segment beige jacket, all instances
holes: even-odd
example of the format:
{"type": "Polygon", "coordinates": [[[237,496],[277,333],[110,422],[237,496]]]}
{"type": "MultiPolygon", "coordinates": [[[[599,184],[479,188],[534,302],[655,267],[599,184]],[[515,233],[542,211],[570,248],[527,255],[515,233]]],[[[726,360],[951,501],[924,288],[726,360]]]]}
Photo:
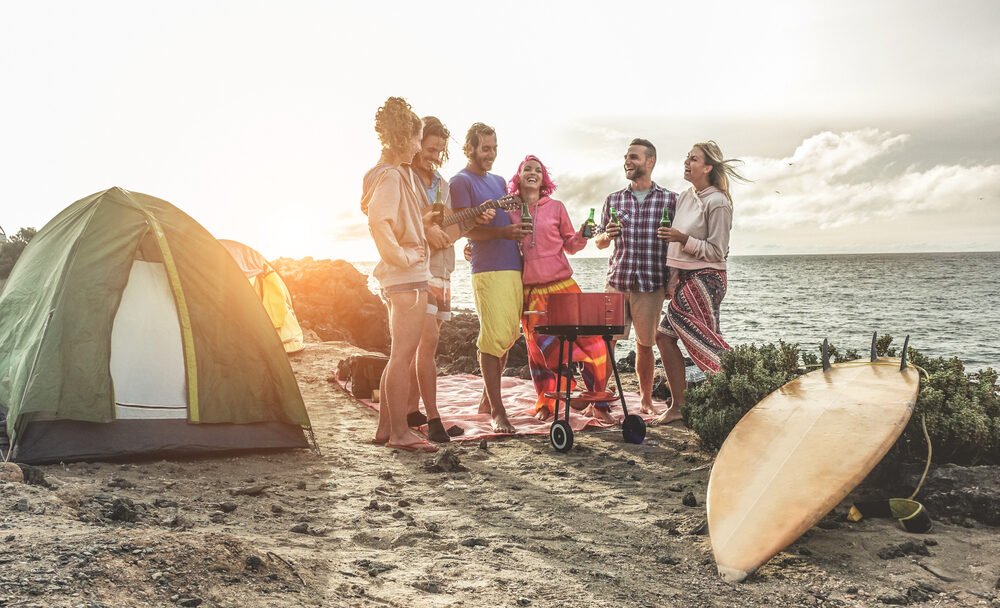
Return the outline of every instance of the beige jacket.
{"type": "Polygon", "coordinates": [[[367,208],[369,229],[374,239],[381,258],[373,272],[382,289],[399,284],[428,281],[430,277],[429,264],[430,254],[424,231],[422,209],[425,196],[418,191],[418,181],[407,165],[395,166],[388,164],[378,164],[365,175],[363,188],[362,209],[367,208]]]}
{"type": "Polygon", "coordinates": [[[711,186],[698,193],[693,187],[682,193],[677,202],[675,217],[672,223],[673,227],[690,236],[684,245],[678,242],[671,242],[668,247],[667,256],[667,267],[690,270],[706,268],[726,270],[733,213],[732,203],[727,196],[715,187],[711,186]]]}

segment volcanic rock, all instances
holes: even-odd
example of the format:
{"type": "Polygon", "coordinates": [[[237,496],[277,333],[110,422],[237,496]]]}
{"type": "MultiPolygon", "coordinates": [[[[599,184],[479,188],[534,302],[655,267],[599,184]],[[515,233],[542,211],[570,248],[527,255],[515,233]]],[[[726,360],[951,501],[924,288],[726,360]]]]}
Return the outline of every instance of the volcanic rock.
{"type": "Polygon", "coordinates": [[[386,308],[379,298],[368,289],[368,277],[360,272],[351,264],[342,260],[317,260],[307,257],[299,260],[281,258],[272,262],[291,293],[297,317],[304,330],[312,330],[324,341],[345,341],[368,350],[389,352],[389,335],[386,308]]]}

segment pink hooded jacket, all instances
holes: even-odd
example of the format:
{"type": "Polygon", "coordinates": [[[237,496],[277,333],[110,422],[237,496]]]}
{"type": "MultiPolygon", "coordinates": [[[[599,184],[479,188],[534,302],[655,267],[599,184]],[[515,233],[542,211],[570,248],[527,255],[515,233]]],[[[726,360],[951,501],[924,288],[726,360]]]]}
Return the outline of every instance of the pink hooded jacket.
{"type": "MultiPolygon", "coordinates": [[[[573,254],[583,249],[587,242],[573,226],[563,203],[548,197],[543,197],[535,204],[529,206],[529,211],[532,215],[534,226],[534,233],[524,238],[521,242],[523,261],[522,283],[527,286],[546,284],[570,278],[573,273],[566,254],[573,254]]],[[[511,211],[511,216],[514,223],[520,222],[520,211],[511,211]]]]}

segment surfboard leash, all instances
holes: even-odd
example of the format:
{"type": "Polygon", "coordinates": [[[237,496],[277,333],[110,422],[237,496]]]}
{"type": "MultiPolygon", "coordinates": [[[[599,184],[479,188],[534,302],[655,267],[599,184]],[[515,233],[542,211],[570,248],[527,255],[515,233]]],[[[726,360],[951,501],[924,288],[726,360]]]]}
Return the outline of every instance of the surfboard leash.
{"type": "MultiPolygon", "coordinates": [[[[912,533],[925,533],[931,530],[933,523],[925,507],[919,502],[914,500],[924,485],[931,465],[933,452],[932,443],[927,428],[925,415],[921,413],[921,426],[924,438],[927,445],[927,456],[924,469],[915,489],[908,498],[893,498],[885,500],[881,500],[858,502],[851,506],[847,516],[848,521],[856,522],[866,517],[895,518],[905,530],[912,533]]],[[[925,379],[929,380],[929,373],[921,367],[910,363],[925,379]]],[[[859,362],[867,365],[880,364],[877,362],[859,362]]]]}

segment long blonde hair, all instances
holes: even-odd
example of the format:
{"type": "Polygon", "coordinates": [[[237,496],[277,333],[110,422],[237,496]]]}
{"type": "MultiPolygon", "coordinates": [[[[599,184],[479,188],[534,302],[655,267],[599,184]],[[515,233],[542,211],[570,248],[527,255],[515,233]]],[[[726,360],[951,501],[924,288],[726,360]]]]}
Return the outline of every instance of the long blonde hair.
{"type": "Polygon", "coordinates": [[[725,159],[718,144],[714,140],[693,144],[700,149],[704,156],[705,163],[713,167],[708,177],[711,185],[716,187],[726,195],[732,203],[732,197],[730,193],[730,178],[746,183],[750,181],[735,170],[733,166],[744,164],[740,159],[725,159]]]}

